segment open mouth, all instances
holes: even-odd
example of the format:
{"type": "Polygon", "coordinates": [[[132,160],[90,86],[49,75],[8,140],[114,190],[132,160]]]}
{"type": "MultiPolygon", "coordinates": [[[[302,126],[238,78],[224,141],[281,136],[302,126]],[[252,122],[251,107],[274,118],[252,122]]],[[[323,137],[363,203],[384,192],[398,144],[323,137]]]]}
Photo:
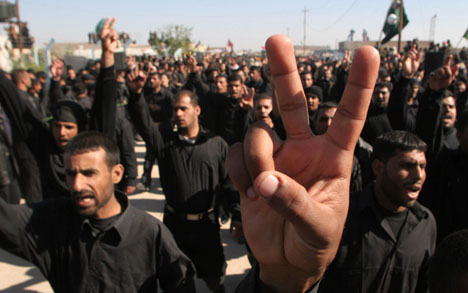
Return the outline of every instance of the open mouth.
{"type": "Polygon", "coordinates": [[[417,184],[412,185],[414,184],[410,185],[406,185],[405,188],[405,189],[407,192],[409,197],[414,199],[418,197],[420,190],[421,192],[422,186],[417,184]]]}
{"type": "Polygon", "coordinates": [[[79,195],[74,195],[74,197],[76,204],[80,207],[87,207],[93,204],[95,200],[95,198],[94,196],[90,194],[86,194],[82,195],[81,194],[79,195]]]}

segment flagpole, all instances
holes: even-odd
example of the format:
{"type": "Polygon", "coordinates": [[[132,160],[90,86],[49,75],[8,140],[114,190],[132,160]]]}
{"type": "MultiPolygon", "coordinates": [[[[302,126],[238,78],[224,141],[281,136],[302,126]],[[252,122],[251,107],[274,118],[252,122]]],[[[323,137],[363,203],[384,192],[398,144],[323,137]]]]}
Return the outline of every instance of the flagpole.
{"type": "Polygon", "coordinates": [[[399,26],[398,43],[398,51],[396,52],[400,53],[401,47],[401,34],[403,27],[403,16],[404,18],[403,11],[403,0],[400,0],[400,5],[399,9],[400,13],[399,18],[399,26]]]}
{"type": "MultiPolygon", "coordinates": [[[[377,44],[377,48],[379,48],[380,50],[381,45],[381,41],[382,35],[385,25],[387,21],[387,18],[388,10],[385,19],[384,17],[384,22],[381,30],[377,44]]],[[[393,3],[393,0],[392,1],[391,3],[393,3]]]]}

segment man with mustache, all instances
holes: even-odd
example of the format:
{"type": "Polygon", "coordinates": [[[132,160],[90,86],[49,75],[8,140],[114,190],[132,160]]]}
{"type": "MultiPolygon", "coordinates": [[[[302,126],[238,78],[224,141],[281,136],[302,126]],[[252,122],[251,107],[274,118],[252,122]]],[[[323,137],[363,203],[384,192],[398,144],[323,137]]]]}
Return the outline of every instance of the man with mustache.
{"type": "Polygon", "coordinates": [[[147,148],[154,152],[158,160],[161,184],[166,200],[164,212],[164,222],[169,228],[173,234],[179,247],[193,260],[197,270],[197,276],[205,281],[209,289],[215,292],[225,292],[224,283],[226,264],[221,240],[217,206],[218,200],[227,198],[229,203],[229,212],[236,212],[237,219],[233,218],[231,225],[235,227],[240,227],[240,216],[238,212],[238,194],[230,180],[224,165],[228,147],[225,141],[220,137],[203,128],[199,123],[199,117],[201,113],[198,97],[195,93],[187,90],[180,91],[174,98],[173,115],[175,127],[170,129],[158,125],[151,119],[148,108],[142,94],[146,76],[144,72],[137,70],[128,75],[128,85],[131,93],[129,101],[129,111],[136,128],[145,141],[147,148]]]}
{"type": "Polygon", "coordinates": [[[359,193],[351,195],[347,221],[337,255],[321,283],[319,292],[417,292],[426,288],[425,272],[428,267],[430,258],[435,249],[436,233],[435,219],[430,211],[418,203],[417,199],[426,178],[426,160],[425,156],[426,144],[415,135],[405,131],[395,131],[381,135],[375,140],[372,167],[376,180],[359,193]]]}
{"type": "Polygon", "coordinates": [[[67,198],[53,199],[29,206],[23,205],[9,205],[0,198],[0,243],[2,248],[35,264],[49,281],[54,292],[141,292],[156,291],[158,286],[163,290],[169,292],[194,292],[193,276],[195,272],[192,262],[178,248],[169,230],[159,221],[150,215],[131,206],[125,194],[114,190],[114,185],[120,181],[124,171],[120,161],[119,149],[112,139],[99,132],[84,132],[79,134],[66,144],[64,158],[66,181],[72,197],[67,198]]]}
{"type": "Polygon", "coordinates": [[[457,114],[456,101],[452,92],[448,90],[443,91],[442,106],[442,120],[444,139],[444,146],[449,149],[458,149],[459,143],[457,139],[456,134],[455,122],[457,118],[457,114]]]}

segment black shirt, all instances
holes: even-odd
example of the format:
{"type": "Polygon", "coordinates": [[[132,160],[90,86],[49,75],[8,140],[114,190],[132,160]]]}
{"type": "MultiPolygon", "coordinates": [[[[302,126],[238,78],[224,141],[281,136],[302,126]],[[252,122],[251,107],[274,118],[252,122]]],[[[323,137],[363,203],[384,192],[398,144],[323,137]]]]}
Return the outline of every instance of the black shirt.
{"type": "Polygon", "coordinates": [[[172,112],[173,94],[167,89],[163,88],[157,93],[154,92],[154,89],[150,88],[145,88],[144,92],[144,96],[147,103],[156,105],[160,107],[161,110],[151,111],[151,116],[155,122],[161,122],[170,120],[172,116],[172,112]]]}
{"type": "Polygon", "coordinates": [[[351,195],[348,215],[337,255],[325,274],[320,285],[319,292],[425,292],[426,288],[425,278],[430,259],[435,249],[436,233],[435,219],[429,210],[422,206],[417,202],[411,207],[397,237],[393,231],[388,220],[379,208],[375,199],[374,184],[369,184],[362,192],[351,195]]]}
{"type": "Polygon", "coordinates": [[[169,230],[157,219],[129,205],[126,196],[120,192],[115,194],[122,207],[122,212],[110,228],[94,237],[90,225],[89,219],[79,216],[74,210],[71,200],[66,198],[46,201],[29,206],[23,205],[9,205],[0,199],[0,247],[35,264],[49,281],[54,292],[157,292],[158,284],[162,290],[172,292],[185,292],[185,284],[191,284],[195,271],[192,263],[178,248],[169,230]]]}
{"type": "Polygon", "coordinates": [[[168,204],[178,212],[185,213],[203,213],[214,207],[216,195],[222,195],[232,199],[238,212],[238,194],[230,180],[226,169],[224,165],[228,147],[226,143],[222,138],[202,129],[194,143],[180,139],[179,134],[170,127],[166,127],[162,124],[158,126],[150,118],[148,109],[140,95],[132,95],[128,106],[136,127],[146,143],[147,147],[153,149],[158,159],[161,184],[168,204]]]}

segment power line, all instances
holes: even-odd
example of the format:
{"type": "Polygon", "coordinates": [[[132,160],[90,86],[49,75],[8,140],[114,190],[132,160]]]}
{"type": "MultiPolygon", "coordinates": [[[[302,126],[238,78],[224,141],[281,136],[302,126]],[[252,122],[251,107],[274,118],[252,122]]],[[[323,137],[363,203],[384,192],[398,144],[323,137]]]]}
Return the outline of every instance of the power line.
{"type": "Polygon", "coordinates": [[[359,0],[355,0],[345,11],[339,18],[330,25],[322,29],[318,29],[310,27],[313,31],[318,32],[324,32],[328,30],[332,27],[334,26],[344,18],[351,10],[354,6],[359,0]]]}
{"type": "Polygon", "coordinates": [[[302,11],[304,14],[304,27],[303,44],[303,54],[305,54],[306,42],[306,18],[308,10],[307,10],[305,6],[304,9],[302,11]]]}

